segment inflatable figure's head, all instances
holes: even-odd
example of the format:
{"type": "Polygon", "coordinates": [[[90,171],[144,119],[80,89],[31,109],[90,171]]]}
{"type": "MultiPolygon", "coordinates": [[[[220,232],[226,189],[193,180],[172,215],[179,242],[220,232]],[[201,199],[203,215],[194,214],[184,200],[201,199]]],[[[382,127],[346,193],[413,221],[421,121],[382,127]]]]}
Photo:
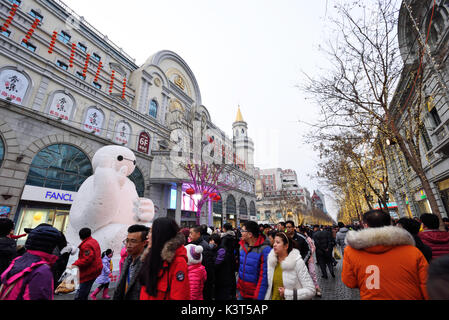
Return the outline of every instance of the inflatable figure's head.
{"type": "Polygon", "coordinates": [[[112,145],[100,148],[95,154],[92,161],[94,173],[97,167],[106,168],[112,168],[118,171],[124,166],[128,168],[127,172],[127,176],[131,175],[135,169],[136,165],[136,159],[134,153],[129,149],[125,147],[112,145]]]}

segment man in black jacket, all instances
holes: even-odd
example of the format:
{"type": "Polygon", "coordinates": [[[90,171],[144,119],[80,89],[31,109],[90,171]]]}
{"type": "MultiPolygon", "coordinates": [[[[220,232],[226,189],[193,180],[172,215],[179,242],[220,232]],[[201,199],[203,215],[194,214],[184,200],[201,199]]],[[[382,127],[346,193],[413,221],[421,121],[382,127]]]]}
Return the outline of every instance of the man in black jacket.
{"type": "Polygon", "coordinates": [[[325,280],[328,278],[326,269],[326,265],[328,267],[332,277],[336,278],[335,277],[332,261],[332,257],[333,249],[335,243],[333,239],[331,230],[327,229],[321,231],[317,231],[313,236],[313,239],[315,243],[317,260],[322,272],[322,276],[325,280]]]}
{"type": "Polygon", "coordinates": [[[292,239],[298,244],[300,253],[306,265],[306,267],[311,254],[311,251],[304,235],[302,235],[295,230],[295,225],[293,221],[290,220],[285,223],[288,237],[292,239]]]}
{"type": "Polygon", "coordinates": [[[7,218],[0,218],[0,275],[8,268],[12,260],[17,256],[17,252],[16,241],[8,237],[14,229],[14,225],[13,221],[7,218]]]}
{"type": "Polygon", "coordinates": [[[214,288],[215,278],[213,253],[210,247],[208,241],[207,243],[201,233],[203,229],[201,226],[196,226],[190,229],[190,238],[192,244],[199,245],[203,247],[202,256],[203,254],[202,264],[205,266],[207,274],[207,279],[204,285],[203,292],[203,296],[204,300],[212,300],[214,292],[214,288]]]}

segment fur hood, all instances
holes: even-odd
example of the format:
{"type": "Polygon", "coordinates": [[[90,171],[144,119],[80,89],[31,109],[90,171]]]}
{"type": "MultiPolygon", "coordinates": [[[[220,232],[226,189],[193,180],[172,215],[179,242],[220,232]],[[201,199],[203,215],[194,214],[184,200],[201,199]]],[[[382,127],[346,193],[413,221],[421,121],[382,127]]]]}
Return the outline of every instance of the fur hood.
{"type": "MultiPolygon", "coordinates": [[[[185,237],[182,233],[178,233],[176,236],[167,242],[165,244],[161,252],[161,258],[169,263],[170,263],[174,260],[176,251],[179,247],[184,246],[185,242],[185,237]]],[[[151,248],[149,245],[144,251],[140,257],[141,261],[144,261],[149,252],[151,248]]]]}
{"type": "Polygon", "coordinates": [[[356,250],[361,250],[383,252],[397,246],[408,245],[415,246],[415,242],[413,236],[407,231],[399,227],[389,226],[378,228],[369,228],[358,231],[349,231],[346,236],[345,243],[356,250]]]}
{"type": "MultiPolygon", "coordinates": [[[[297,262],[298,258],[302,259],[299,250],[295,249],[292,249],[292,250],[289,254],[281,263],[282,270],[289,271],[291,271],[295,269],[297,262]]],[[[274,251],[275,250],[271,250],[268,256],[268,263],[271,267],[275,268],[278,262],[277,257],[277,256],[274,251]]]]}

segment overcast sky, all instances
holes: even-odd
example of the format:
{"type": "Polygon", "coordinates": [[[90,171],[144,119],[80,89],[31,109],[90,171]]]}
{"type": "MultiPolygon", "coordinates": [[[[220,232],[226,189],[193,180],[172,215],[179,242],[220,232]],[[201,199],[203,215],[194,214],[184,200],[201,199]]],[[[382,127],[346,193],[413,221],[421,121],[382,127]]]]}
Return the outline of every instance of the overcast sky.
{"type": "MultiPolygon", "coordinates": [[[[328,192],[307,176],[316,173],[317,156],[301,137],[309,129],[297,121],[314,122],[318,108],[304,99],[303,95],[295,86],[301,82],[301,70],[314,75],[323,64],[317,47],[326,37],[323,23],[331,13],[332,5],[325,0],[173,0],[153,1],[131,0],[126,1],[110,0],[62,0],[71,8],[136,60],[136,64],[141,65],[153,54],[161,50],[171,50],[180,55],[191,68],[199,84],[203,104],[209,111],[213,121],[232,138],[232,124],[235,120],[238,105],[240,105],[244,120],[248,123],[249,133],[255,144],[255,165],[263,169],[277,167],[296,170],[300,184],[311,190],[319,188],[324,194],[328,192]]],[[[336,218],[336,208],[326,196],[326,204],[331,215],[336,218]]]]}

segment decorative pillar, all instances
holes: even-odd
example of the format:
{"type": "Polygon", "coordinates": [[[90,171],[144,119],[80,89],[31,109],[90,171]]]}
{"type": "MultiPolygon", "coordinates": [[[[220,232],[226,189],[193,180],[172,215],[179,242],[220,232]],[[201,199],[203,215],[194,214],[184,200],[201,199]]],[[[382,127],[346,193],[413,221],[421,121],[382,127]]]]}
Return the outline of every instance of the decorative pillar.
{"type": "Polygon", "coordinates": [[[176,206],[175,219],[179,226],[181,226],[181,210],[182,192],[182,183],[178,183],[177,186],[177,195],[176,206]]]}

